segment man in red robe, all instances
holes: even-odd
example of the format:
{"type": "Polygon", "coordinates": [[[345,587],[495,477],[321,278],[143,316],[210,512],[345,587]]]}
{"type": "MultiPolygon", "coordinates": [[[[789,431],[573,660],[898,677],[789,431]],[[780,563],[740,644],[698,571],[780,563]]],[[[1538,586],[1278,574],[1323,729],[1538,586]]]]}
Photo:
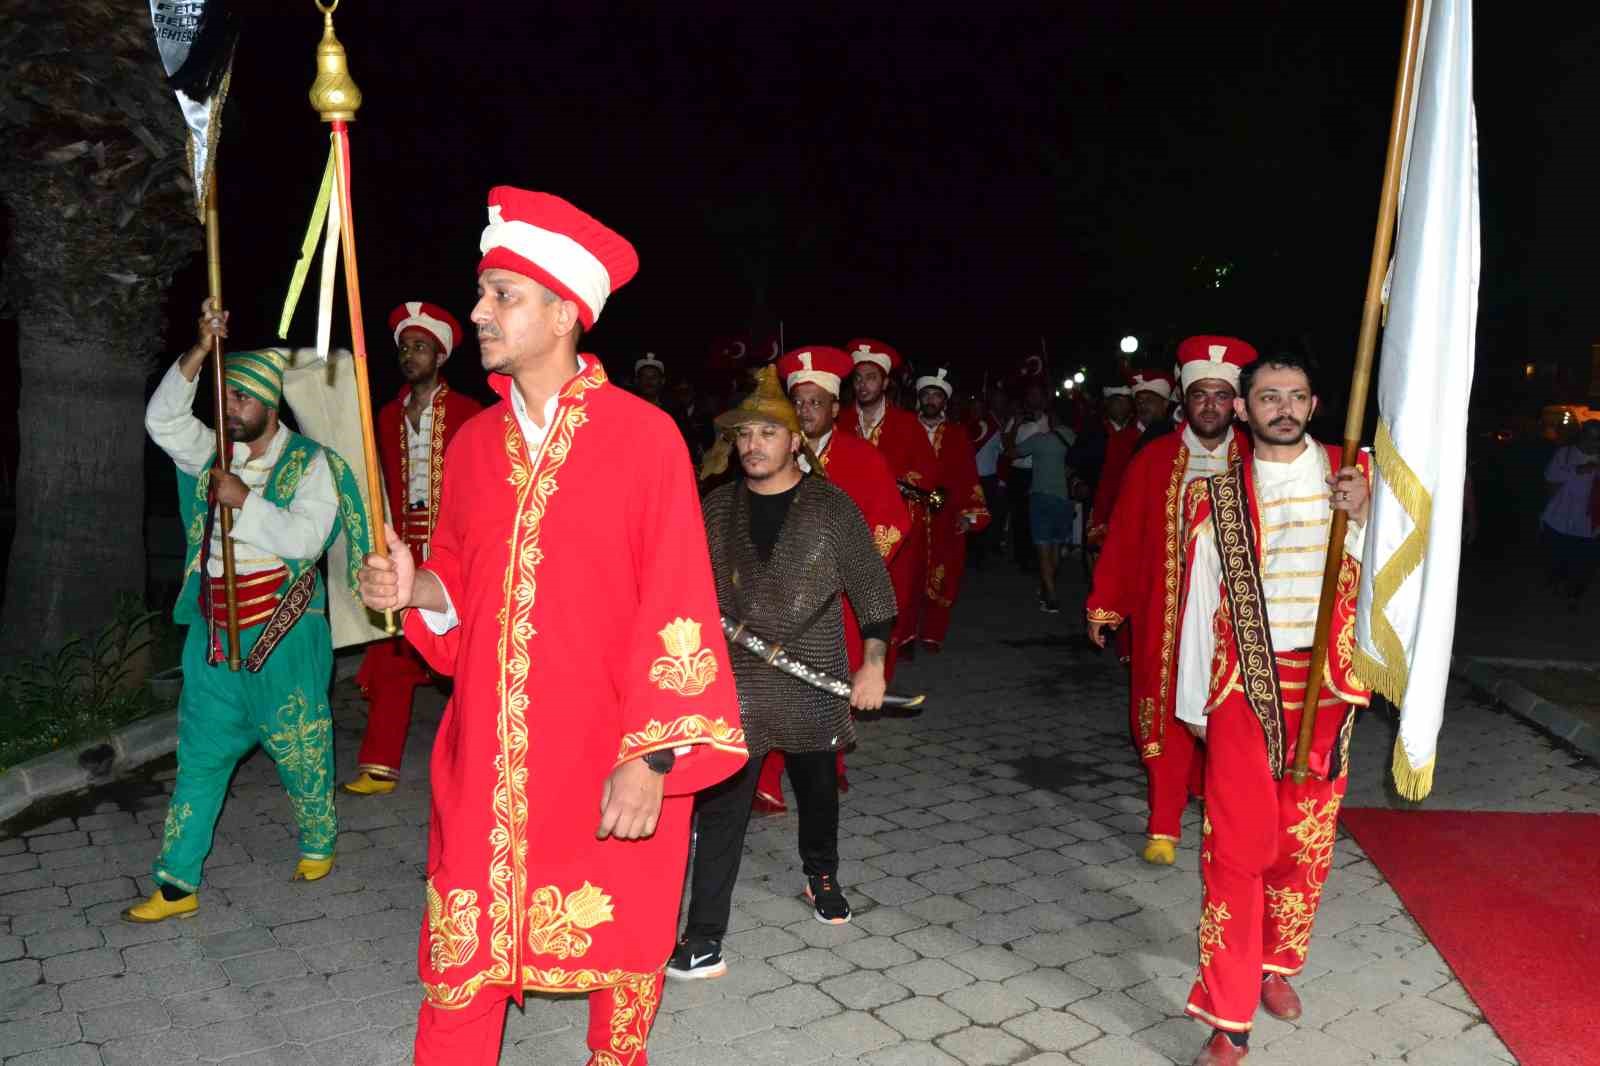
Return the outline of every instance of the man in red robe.
{"type": "Polygon", "coordinates": [[[952,609],[959,593],[966,560],[968,534],[977,534],[989,526],[990,516],[979,480],[973,446],[965,428],[945,417],[953,389],[945,368],[917,379],[918,419],[938,463],[934,486],[941,495],[941,505],[930,509],[926,538],[912,548],[925,552],[923,595],[916,600],[915,616],[906,628],[903,644],[917,643],[931,652],[940,652],[948,631],[952,609]]]}
{"type": "MultiPolygon", "coordinates": [[[[808,448],[820,465],[823,476],[843,490],[861,510],[879,553],[889,567],[906,543],[911,527],[910,514],[885,457],[867,442],[853,435],[836,432],[843,380],[853,372],[853,361],[843,350],[825,346],[812,346],[787,352],[777,363],[777,373],[796,411],[808,448]]],[[[783,751],[773,749],[765,759],[755,793],[754,810],[775,814],[787,811],[781,785],[785,764],[783,751]]],[[[863,644],[857,617],[844,596],[844,629],[849,663],[852,674],[862,666],[863,644]]],[[[841,792],[849,788],[844,771],[844,753],[839,752],[837,769],[841,792]]],[[[885,671],[886,679],[893,679],[893,654],[889,656],[885,671]]]]}
{"type": "Polygon", "coordinates": [[[372,555],[362,573],[363,599],[373,609],[406,609],[405,633],[433,668],[456,681],[433,751],[426,918],[418,961],[424,987],[414,1061],[421,1066],[494,1064],[498,1059],[507,1001],[530,991],[590,994],[590,1066],[641,1066],[675,933],[694,793],[737,772],[748,759],[695,488],[683,443],[670,416],[611,383],[599,362],[577,350],[609,294],[633,278],[638,260],[628,241],[567,202],[549,195],[502,186],[491,191],[474,312],[483,364],[503,402],[471,420],[454,442],[429,560],[419,568],[397,534],[387,557],[372,555]]]}
{"type": "Polygon", "coordinates": [[[1194,1066],[1233,1066],[1244,1061],[1257,1005],[1281,1020],[1300,1018],[1303,1004],[1288,979],[1302,971],[1334,854],[1338,811],[1347,786],[1349,745],[1357,709],[1371,697],[1354,670],[1354,620],[1369,494],[1365,455],[1359,467],[1338,468],[1341,449],[1311,440],[1304,431],[1317,406],[1308,370],[1296,356],[1266,356],[1243,370],[1234,411],[1251,431],[1252,451],[1226,472],[1194,482],[1185,498],[1185,562],[1180,615],[1177,717],[1206,742],[1205,807],[1200,862],[1203,895],[1198,937],[1200,968],[1185,1010],[1214,1029],[1194,1066]],[[1318,682],[1307,778],[1298,782],[1294,775],[1301,717],[1307,712],[1310,660],[1334,508],[1350,515],[1339,561],[1326,668],[1318,682]]]}
{"type": "MultiPolygon", "coordinates": [[[[855,402],[843,410],[837,424],[842,433],[859,437],[877,448],[889,464],[909,507],[911,526],[907,538],[913,543],[924,543],[929,534],[931,492],[938,485],[939,461],[915,415],[888,402],[886,391],[891,375],[905,364],[900,352],[880,341],[863,338],[850,341],[855,402]]],[[[891,560],[890,573],[896,592],[899,612],[893,642],[909,659],[914,652],[915,620],[919,599],[925,594],[927,553],[902,550],[891,560]]]]}
{"type": "MultiPolygon", "coordinates": [[[[465,422],[482,408],[477,402],[450,389],[442,377],[443,366],[462,337],[460,324],[446,309],[434,304],[413,300],[396,307],[388,317],[405,383],[398,396],[379,410],[376,429],[389,516],[416,559],[427,560],[432,533],[438,521],[447,445],[465,422]]],[[[358,776],[343,786],[346,792],[362,795],[387,794],[396,788],[416,689],[431,679],[418,653],[402,637],[369,644],[356,680],[368,702],[368,722],[358,757],[358,776]]]]}
{"type": "Polygon", "coordinates": [[[1182,431],[1159,436],[1138,452],[1127,468],[1086,605],[1089,639],[1104,648],[1109,628],[1128,633],[1131,639],[1130,730],[1147,775],[1148,821],[1144,860],[1166,866],[1175,861],[1183,814],[1191,793],[1199,795],[1203,758],[1193,737],[1175,718],[1175,676],[1182,548],[1181,529],[1183,490],[1196,479],[1222,473],[1248,451],[1248,436],[1234,425],[1233,405],[1241,367],[1255,360],[1255,350],[1244,341],[1226,337],[1191,337],[1178,346],[1186,417],[1182,431]]]}
{"type": "Polygon", "coordinates": [[[1171,430],[1170,413],[1175,381],[1170,374],[1142,369],[1130,377],[1129,386],[1132,390],[1135,419],[1108,437],[1104,462],[1094,496],[1086,538],[1092,546],[1103,543],[1120,491],[1124,475],[1135,453],[1149,437],[1163,434],[1171,430]]]}

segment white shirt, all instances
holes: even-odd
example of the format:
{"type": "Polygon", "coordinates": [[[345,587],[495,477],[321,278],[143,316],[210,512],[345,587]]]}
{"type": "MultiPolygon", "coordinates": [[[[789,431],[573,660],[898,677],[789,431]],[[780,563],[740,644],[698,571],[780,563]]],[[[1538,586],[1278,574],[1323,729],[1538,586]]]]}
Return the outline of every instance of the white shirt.
{"type": "MultiPolygon", "coordinates": [[[[528,408],[514,380],[509,391],[510,405],[526,445],[530,461],[537,466],[560,399],[559,392],[551,395],[543,407],[543,426],[535,425],[528,413],[528,408]]],[[[419,615],[428,629],[437,635],[443,635],[458,626],[460,621],[448,591],[441,582],[440,587],[446,602],[446,610],[441,612],[418,608],[419,615]]],[[[576,377],[584,372],[587,365],[584,359],[579,355],[576,377]]]]}
{"type": "Polygon", "coordinates": [[[857,422],[859,434],[862,438],[870,440],[873,433],[885,418],[887,409],[887,399],[881,399],[876,406],[877,417],[869,423],[866,409],[857,405],[857,422]]]}
{"type": "MultiPolygon", "coordinates": [[[[1332,510],[1326,479],[1331,473],[1325,449],[1307,437],[1305,451],[1288,463],[1252,460],[1263,547],[1261,566],[1271,640],[1275,650],[1286,651],[1309,648],[1313,640],[1332,510]]],[[[1209,518],[1197,529],[1193,564],[1188,575],[1188,595],[1180,631],[1176,714],[1182,721],[1203,725],[1210,693],[1211,669],[1215,640],[1211,621],[1221,604],[1222,568],[1209,518]]],[[[1352,519],[1346,528],[1345,553],[1359,559],[1364,542],[1364,527],[1352,519]]]]}
{"type": "MultiPolygon", "coordinates": [[[[1013,416],[1009,424],[1015,428],[1014,442],[1019,444],[1031,437],[1050,430],[1049,419],[1044,413],[1028,421],[1020,416],[1013,416]]],[[[1013,468],[1030,470],[1033,468],[1033,459],[1029,457],[1022,457],[1012,461],[1013,468]]]]}
{"type": "Polygon", "coordinates": [[[936,421],[931,424],[919,416],[918,420],[924,429],[928,437],[930,444],[935,443],[935,438],[939,428],[945,423],[946,419],[942,416],[936,421]]]}
{"type": "Polygon", "coordinates": [[[1577,445],[1568,445],[1557,450],[1547,466],[1544,476],[1545,482],[1557,485],[1541,515],[1541,522],[1557,533],[1583,538],[1594,537],[1596,530],[1590,518],[1590,502],[1597,476],[1596,471],[1578,472],[1578,466],[1598,461],[1600,457],[1586,455],[1577,445]]]}
{"type": "Polygon", "coordinates": [[[1207,450],[1186,422],[1182,431],[1182,441],[1189,454],[1183,482],[1184,489],[1192,482],[1202,477],[1213,476],[1226,472],[1229,446],[1232,434],[1231,427],[1215,450],[1207,450]]]}
{"type": "Polygon", "coordinates": [[[418,425],[414,428],[403,406],[401,414],[406,436],[408,456],[408,470],[407,503],[413,506],[425,506],[430,502],[433,423],[433,400],[439,388],[437,384],[424,398],[418,425]]]}
{"type": "MultiPolygon", "coordinates": [[[[233,442],[230,469],[250,490],[242,507],[233,510],[232,538],[235,544],[235,568],[238,575],[263,572],[283,565],[283,559],[314,559],[320,556],[339,512],[338,496],[329,466],[321,452],[309,463],[287,508],[281,508],[267,501],[261,493],[289,438],[289,431],[282,425],[259,457],[251,459],[248,444],[233,442]]],[[[145,425],[153,441],[187,474],[198,477],[207,469],[215,452],[215,434],[191,413],[200,378],[186,381],[175,363],[167,372],[147,405],[145,425]]],[[[213,531],[207,571],[213,577],[223,577],[220,521],[213,531]]]]}
{"type": "Polygon", "coordinates": [[[977,471],[980,478],[996,476],[1002,445],[1002,434],[995,432],[977,451],[975,456],[977,471]]]}

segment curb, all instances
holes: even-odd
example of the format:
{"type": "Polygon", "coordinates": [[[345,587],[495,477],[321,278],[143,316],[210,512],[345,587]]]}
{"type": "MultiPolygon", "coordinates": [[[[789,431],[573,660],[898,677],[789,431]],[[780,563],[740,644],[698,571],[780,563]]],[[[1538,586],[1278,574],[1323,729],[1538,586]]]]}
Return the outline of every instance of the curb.
{"type": "MultiPolygon", "coordinates": [[[[1600,729],[1564,705],[1550,702],[1520,684],[1499,675],[1495,667],[1516,663],[1520,665],[1546,665],[1541,661],[1522,662],[1506,659],[1470,659],[1456,658],[1452,664],[1452,674],[1517,715],[1535,724],[1594,759],[1600,760],[1600,729]]],[[[1594,664],[1581,664],[1591,670],[1594,664]]]]}
{"type": "Polygon", "coordinates": [[[16,816],[37,802],[110,781],[125,773],[174,751],[177,746],[177,711],[173,710],[138,720],[103,738],[79,742],[72,747],[37,757],[0,773],[0,822],[16,816]]]}

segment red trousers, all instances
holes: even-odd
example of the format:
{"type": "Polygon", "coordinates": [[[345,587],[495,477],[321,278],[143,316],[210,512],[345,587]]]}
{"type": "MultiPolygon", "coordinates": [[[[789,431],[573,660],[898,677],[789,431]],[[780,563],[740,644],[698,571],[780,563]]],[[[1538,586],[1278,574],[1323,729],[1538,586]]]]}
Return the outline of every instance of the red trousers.
{"type": "MultiPolygon", "coordinates": [[[[1337,833],[1337,813],[1348,782],[1341,729],[1355,708],[1326,697],[1319,707],[1310,763],[1313,775],[1297,785],[1290,769],[1277,781],[1270,772],[1263,729],[1241,691],[1236,690],[1209,716],[1206,737],[1205,810],[1200,867],[1204,893],[1199,932],[1200,972],[1187,1001],[1187,1013],[1219,1029],[1242,1033],[1251,1029],[1265,971],[1292,976],[1303,969],[1315,916],[1329,872],[1337,833]],[[1340,761],[1334,781],[1325,779],[1335,753],[1340,761]]],[[[1285,669],[1281,655],[1279,673],[1284,684],[1286,766],[1292,764],[1304,692],[1305,664],[1285,669]]]]}
{"type": "MultiPolygon", "coordinates": [[[[1150,838],[1180,841],[1182,832],[1182,819],[1190,797],[1204,795],[1205,749],[1169,710],[1159,754],[1140,754],[1147,781],[1147,799],[1149,810],[1146,834],[1150,838]]],[[[1140,734],[1139,710],[1136,705],[1131,711],[1131,726],[1136,742],[1140,734]]]]}
{"type": "Polygon", "coordinates": [[[369,643],[356,680],[369,703],[368,722],[358,757],[358,769],[377,777],[391,779],[398,778],[411,718],[415,688],[432,680],[420,657],[402,637],[369,643]]]}
{"type": "MultiPolygon", "coordinates": [[[[414,1051],[413,1066],[494,1066],[499,1063],[509,992],[500,994],[484,993],[460,1010],[441,1009],[425,1000],[420,1009],[414,1051]]],[[[647,1066],[647,1039],[659,1006],[663,980],[660,973],[626,980],[621,984],[589,993],[590,1019],[586,1040],[591,1053],[587,1066],[647,1066]]]]}

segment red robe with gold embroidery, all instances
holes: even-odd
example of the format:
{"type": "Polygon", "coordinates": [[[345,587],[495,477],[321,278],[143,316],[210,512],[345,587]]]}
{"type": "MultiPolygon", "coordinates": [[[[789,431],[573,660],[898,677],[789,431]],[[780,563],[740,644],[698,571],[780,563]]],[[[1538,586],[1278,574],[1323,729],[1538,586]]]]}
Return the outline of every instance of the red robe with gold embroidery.
{"type": "MultiPolygon", "coordinates": [[[[907,543],[912,523],[909,511],[886,459],[878,450],[859,437],[835,430],[829,437],[827,445],[818,457],[825,477],[847,493],[861,510],[879,553],[892,571],[893,562],[907,543]]],[[[862,640],[857,619],[845,601],[844,624],[851,671],[858,670],[862,662],[862,640]]]]}
{"type": "MultiPolygon", "coordinates": [[[[376,430],[378,448],[391,524],[406,539],[418,561],[426,558],[429,541],[438,516],[446,447],[467,420],[483,408],[474,399],[458,394],[441,381],[432,398],[429,494],[426,508],[412,513],[409,499],[409,443],[406,432],[404,408],[412,390],[408,384],[378,412],[376,430]]],[[[358,757],[357,770],[385,779],[398,778],[409,727],[415,689],[430,679],[421,659],[402,637],[368,644],[356,681],[368,701],[368,720],[358,757]]]]}
{"type": "MultiPolygon", "coordinates": [[[[670,417],[610,383],[599,364],[587,356],[587,368],[564,385],[543,445],[531,456],[507,401],[471,419],[452,444],[428,569],[442,582],[460,623],[440,637],[412,610],[404,631],[434,669],[456,679],[434,747],[426,918],[418,962],[428,1000],[439,1007],[463,1007],[478,995],[588,991],[657,975],[673,948],[694,793],[736,772],[747,758],[693,477],[683,441],[670,417]],[[603,785],[622,761],[661,749],[680,749],[654,837],[640,841],[596,840],[603,785]]],[[[504,400],[511,379],[495,375],[490,382],[504,400]]]]}
{"type": "Polygon", "coordinates": [[[945,420],[930,433],[923,427],[939,466],[935,481],[944,494],[946,503],[927,523],[927,535],[921,547],[926,554],[924,592],[918,607],[920,612],[903,641],[919,640],[942,646],[948,631],[951,611],[959,593],[965,565],[968,532],[977,533],[988,527],[990,517],[976,471],[975,453],[965,428],[945,420]],[[970,523],[966,531],[961,527],[963,517],[970,523]]]}
{"type": "Polygon", "coordinates": [[[1088,544],[1099,545],[1104,541],[1121,490],[1124,477],[1145,430],[1136,420],[1118,430],[1112,431],[1108,439],[1105,457],[1091,508],[1090,525],[1085,534],[1088,544]]]}
{"type": "MultiPolygon", "coordinates": [[[[846,404],[836,423],[835,432],[860,437],[876,447],[886,460],[895,479],[923,492],[928,492],[937,487],[940,470],[938,459],[919,420],[911,412],[886,404],[884,415],[869,435],[862,432],[857,407],[846,404]]],[[[894,636],[895,644],[904,643],[908,632],[914,635],[919,602],[925,591],[926,551],[900,551],[890,562],[890,575],[896,594],[898,612],[894,636]]],[[[924,543],[928,537],[927,508],[915,499],[907,499],[911,523],[907,539],[914,543],[924,543]]]]}
{"type": "MultiPolygon", "coordinates": [[[[1125,628],[1131,654],[1130,697],[1130,731],[1146,769],[1149,809],[1147,836],[1175,840],[1181,837],[1181,819],[1193,784],[1198,784],[1195,741],[1175,715],[1176,653],[1184,546],[1181,537],[1184,479],[1190,456],[1182,432],[1173,432],[1152,440],[1132,458],[1123,475],[1086,606],[1088,620],[1125,628]]],[[[1248,436],[1235,425],[1228,452],[1230,464],[1249,452],[1248,436]]]]}

